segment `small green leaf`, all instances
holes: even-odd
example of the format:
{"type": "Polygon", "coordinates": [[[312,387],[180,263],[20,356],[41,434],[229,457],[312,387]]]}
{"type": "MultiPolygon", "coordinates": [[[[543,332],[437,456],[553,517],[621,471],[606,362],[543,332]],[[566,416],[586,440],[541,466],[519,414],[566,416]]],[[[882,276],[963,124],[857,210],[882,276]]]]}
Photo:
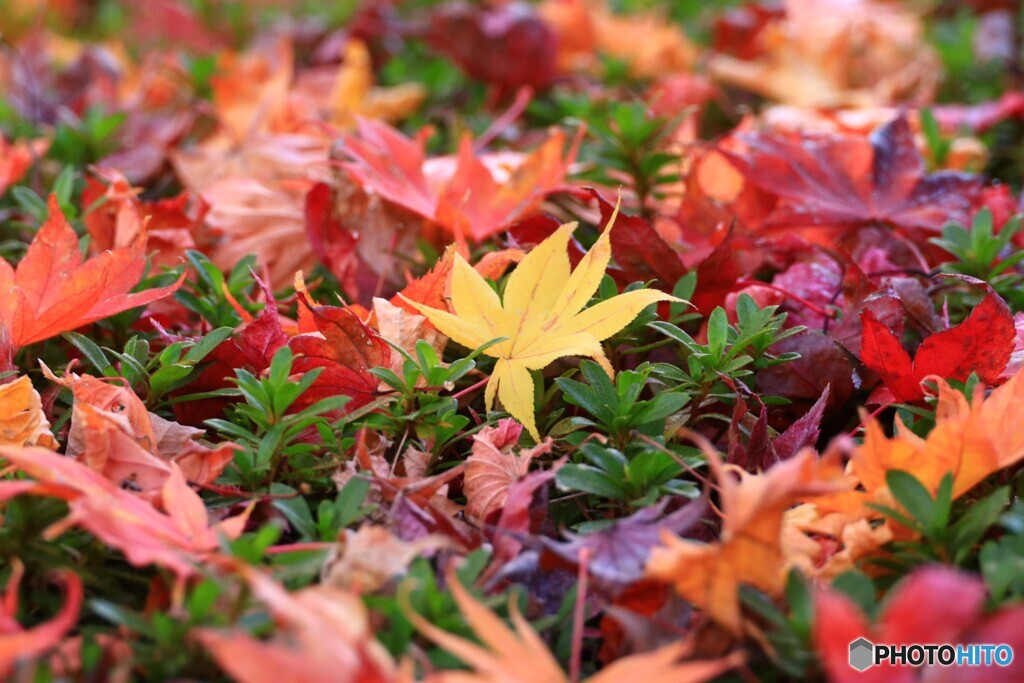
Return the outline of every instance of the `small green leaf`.
{"type": "Polygon", "coordinates": [[[891,470],[886,473],[886,482],[893,496],[907,512],[925,528],[930,526],[936,512],[936,506],[929,492],[912,474],[899,470],[891,470]]]}

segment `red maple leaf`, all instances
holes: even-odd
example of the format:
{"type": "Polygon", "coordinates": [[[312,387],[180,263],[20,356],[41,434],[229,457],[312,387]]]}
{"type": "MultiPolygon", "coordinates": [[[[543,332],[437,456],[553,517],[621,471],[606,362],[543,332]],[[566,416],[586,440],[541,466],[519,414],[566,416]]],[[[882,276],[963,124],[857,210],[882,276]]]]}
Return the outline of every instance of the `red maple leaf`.
{"type": "MultiPolygon", "coordinates": [[[[822,588],[815,591],[814,602],[816,617],[813,632],[814,642],[829,680],[835,683],[911,683],[919,679],[917,668],[883,663],[862,672],[854,670],[849,663],[850,643],[860,638],[895,645],[919,643],[970,643],[1001,642],[1019,648],[1024,634],[1024,608],[1006,607],[989,615],[984,608],[986,594],[985,584],[978,578],[943,566],[928,566],[915,571],[890,592],[875,622],[871,623],[851,599],[833,589],[822,588]],[[935,598],[949,595],[949,600],[935,598]]],[[[929,668],[937,674],[932,679],[937,681],[980,682],[1021,680],[1022,665],[1015,661],[995,675],[990,667],[929,668]]]]}
{"type": "Polygon", "coordinates": [[[866,308],[861,315],[863,331],[861,359],[865,365],[878,373],[896,402],[913,402],[925,398],[920,384],[926,377],[934,375],[950,380],[965,381],[973,371],[986,384],[996,384],[1012,353],[1016,334],[1013,317],[1006,305],[997,295],[990,292],[961,324],[927,337],[918,349],[913,360],[900,343],[900,339],[881,323],[872,311],[866,308]]]}
{"type": "Polygon", "coordinates": [[[574,159],[579,137],[565,153],[565,135],[557,132],[533,152],[527,155],[509,154],[476,155],[469,137],[462,140],[457,157],[426,159],[424,135],[411,140],[380,121],[359,120],[356,134],[345,139],[344,150],[350,160],[343,164],[353,181],[364,189],[441,227],[457,238],[480,242],[535,212],[548,194],[559,190],[574,159]]]}
{"type": "Polygon", "coordinates": [[[507,89],[525,86],[546,87],[557,77],[558,36],[529,3],[504,3],[491,6],[462,3],[448,3],[432,11],[427,37],[430,44],[437,51],[449,57],[456,65],[473,78],[507,89]]]}
{"type": "Polygon", "coordinates": [[[175,291],[183,281],[184,275],[174,284],[136,293],[129,293],[138,283],[145,269],[146,232],[142,229],[128,246],[112,249],[87,260],[83,260],[77,236],[60,210],[55,197],[51,196],[49,203],[50,216],[38,232],[16,269],[0,258],[0,325],[7,328],[11,343],[17,348],[43,340],[135,307],[146,305],[175,291]]]}
{"type": "Polygon", "coordinates": [[[296,402],[293,408],[300,409],[328,397],[342,395],[351,397],[351,401],[345,405],[345,410],[351,410],[367,404],[377,397],[378,379],[368,371],[373,367],[388,367],[392,350],[383,339],[370,328],[349,308],[313,305],[300,291],[300,305],[308,307],[318,332],[297,335],[289,341],[289,347],[297,356],[292,367],[295,373],[304,373],[322,367],[319,375],[310,387],[296,402]]]}
{"type": "Polygon", "coordinates": [[[913,135],[905,118],[898,117],[864,137],[855,135],[821,135],[783,136],[767,133],[741,133],[736,136],[748,148],[744,153],[723,148],[719,150],[754,186],[777,197],[775,208],[762,224],[762,228],[824,227],[853,228],[870,224],[882,223],[909,231],[939,231],[949,220],[967,224],[972,214],[985,200],[985,183],[982,177],[947,171],[926,174],[924,161],[914,145],[913,135]]]}
{"type": "MultiPolygon", "coordinates": [[[[611,232],[611,249],[617,267],[609,272],[624,286],[634,282],[656,280],[659,288],[670,290],[688,272],[678,253],[644,217],[619,213],[616,220],[617,228],[611,232]]],[[[597,201],[601,212],[603,224],[607,224],[615,208],[595,190],[591,190],[591,194],[597,201]]]]}

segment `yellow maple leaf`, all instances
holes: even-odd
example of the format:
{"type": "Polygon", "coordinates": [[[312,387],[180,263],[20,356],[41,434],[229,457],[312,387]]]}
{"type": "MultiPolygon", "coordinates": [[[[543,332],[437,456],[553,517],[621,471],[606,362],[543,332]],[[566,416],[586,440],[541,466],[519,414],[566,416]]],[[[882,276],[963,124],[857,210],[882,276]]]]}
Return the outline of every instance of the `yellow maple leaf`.
{"type": "Polygon", "coordinates": [[[454,313],[426,306],[408,299],[403,299],[425,316],[444,334],[462,346],[474,349],[498,338],[506,339],[487,348],[483,353],[498,359],[486,388],[485,398],[487,409],[491,411],[496,395],[511,415],[523,424],[535,439],[540,439],[534,416],[534,383],[529,371],[542,369],[561,357],[580,356],[594,358],[611,376],[613,372],[600,343],[626,326],[647,306],[658,301],[682,301],[657,290],[638,290],[619,295],[583,310],[597,290],[611,257],[610,232],[618,212],[617,208],[599,239],[573,271],[567,253],[567,245],[577,223],[565,224],[530,252],[508,278],[503,302],[481,275],[460,256],[456,254],[452,274],[451,303],[454,313]]]}
{"type": "Polygon", "coordinates": [[[365,43],[358,40],[349,40],[344,51],[344,60],[337,74],[335,82],[330,94],[330,117],[333,124],[344,129],[353,126],[356,116],[387,121],[396,121],[415,112],[426,97],[426,91],[422,85],[415,83],[400,84],[389,88],[378,87],[374,85],[371,55],[365,43]]]}

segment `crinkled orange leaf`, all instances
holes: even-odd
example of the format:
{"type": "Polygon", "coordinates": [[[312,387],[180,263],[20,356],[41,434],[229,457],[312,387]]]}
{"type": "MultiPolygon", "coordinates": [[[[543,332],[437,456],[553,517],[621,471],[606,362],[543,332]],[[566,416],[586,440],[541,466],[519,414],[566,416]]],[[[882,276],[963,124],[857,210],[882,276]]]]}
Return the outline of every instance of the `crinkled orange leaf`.
{"type": "MultiPolygon", "coordinates": [[[[53,382],[71,390],[73,397],[73,408],[87,405],[99,411],[118,416],[125,428],[145,449],[155,449],[157,441],[152,425],[150,414],[142,401],[122,378],[105,379],[68,372],[58,378],[44,363],[40,363],[44,376],[53,382]]],[[[73,415],[68,437],[67,455],[76,456],[83,451],[86,437],[85,428],[76,421],[73,415]]]]}
{"type": "Polygon", "coordinates": [[[237,446],[232,443],[221,444],[215,448],[209,448],[195,441],[205,431],[176,423],[149,412],[140,398],[119,378],[108,379],[70,373],[58,378],[43,364],[43,372],[50,380],[71,389],[74,398],[66,453],[106,476],[123,488],[156,496],[171,473],[170,461],[177,462],[187,480],[199,484],[211,484],[232,460],[237,446]]]}
{"type": "Polygon", "coordinates": [[[36,446],[56,448],[56,443],[50,431],[50,426],[43,411],[40,397],[26,374],[15,380],[0,385],[0,446],[36,446]]]}
{"type": "Polygon", "coordinates": [[[190,440],[197,430],[186,431],[186,438],[166,435],[176,429],[190,429],[161,419],[164,449],[145,445],[146,441],[139,439],[124,419],[118,414],[99,410],[86,403],[74,405],[72,419],[74,427],[81,429],[84,435],[84,449],[77,454],[77,459],[124,489],[157,496],[173,472],[171,463],[177,463],[184,477],[197,484],[211,484],[233,460],[237,445],[230,443],[223,444],[213,450],[190,440]]]}
{"type": "Polygon", "coordinates": [[[142,492],[158,491],[170,475],[171,469],[169,464],[146,449],[132,435],[126,420],[113,413],[103,412],[85,403],[75,406],[73,419],[76,426],[84,433],[84,449],[76,455],[79,461],[106,477],[123,489],[142,492]]]}
{"type": "Polygon", "coordinates": [[[109,251],[83,261],[77,236],[61,212],[54,196],[49,201],[50,217],[39,230],[24,257],[15,268],[0,258],[0,324],[5,325],[15,347],[22,347],[159,299],[177,290],[184,278],[169,286],[131,293],[145,270],[145,231],[141,232],[131,245],[109,251]]]}

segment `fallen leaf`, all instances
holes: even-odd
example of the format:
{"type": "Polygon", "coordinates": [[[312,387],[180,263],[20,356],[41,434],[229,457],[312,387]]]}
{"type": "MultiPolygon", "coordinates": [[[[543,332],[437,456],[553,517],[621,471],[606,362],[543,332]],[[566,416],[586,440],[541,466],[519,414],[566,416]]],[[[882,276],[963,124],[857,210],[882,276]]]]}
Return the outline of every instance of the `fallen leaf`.
{"type": "Polygon", "coordinates": [[[364,119],[358,122],[356,132],[344,139],[344,151],[349,160],[342,164],[353,180],[366,191],[441,226],[451,237],[481,242],[534,212],[548,195],[561,188],[576,154],[577,140],[565,154],[565,134],[556,131],[539,147],[528,155],[500,154],[476,155],[469,137],[462,139],[457,157],[427,159],[425,153],[425,137],[411,140],[383,123],[364,119]]]}
{"type": "MultiPolygon", "coordinates": [[[[126,431],[147,450],[155,449],[157,441],[148,410],[143,402],[123,378],[100,378],[68,372],[58,378],[45,364],[41,363],[44,376],[52,382],[71,390],[73,398],[72,408],[88,405],[93,408],[104,413],[116,416],[123,424],[126,431]]],[[[73,414],[68,436],[67,456],[76,457],[85,450],[86,430],[81,423],[75,421],[73,414]]]]}
{"type": "Polygon", "coordinates": [[[600,56],[606,56],[624,63],[634,78],[648,79],[690,71],[698,56],[698,50],[678,24],[670,20],[660,11],[615,14],[611,11],[608,2],[588,0],[548,0],[541,4],[540,12],[558,33],[559,63],[563,70],[592,69],[600,56]]]}
{"type": "Polygon", "coordinates": [[[452,546],[447,538],[436,536],[427,536],[410,542],[399,539],[388,529],[380,525],[365,524],[356,531],[345,530],[337,557],[327,561],[322,573],[324,585],[361,594],[374,593],[405,576],[410,564],[418,557],[428,557],[437,551],[452,546]]]}
{"type": "Polygon", "coordinates": [[[343,61],[335,76],[333,85],[327,90],[329,97],[328,120],[340,129],[354,126],[356,116],[391,122],[397,121],[416,112],[427,95],[425,88],[419,83],[404,83],[388,88],[374,86],[372,65],[369,51],[365,43],[356,39],[349,39],[344,48],[343,61]]]}
{"type": "Polygon", "coordinates": [[[186,250],[197,249],[197,240],[205,241],[203,222],[208,207],[198,197],[185,190],[176,197],[151,201],[140,200],[137,195],[138,190],[130,186],[127,179],[118,171],[104,170],[96,173],[109,184],[104,185],[95,177],[88,177],[82,195],[82,205],[97,208],[86,213],[83,220],[90,235],[90,252],[95,255],[108,250],[130,247],[139,237],[140,232],[145,235],[147,250],[152,254],[151,261],[154,267],[166,266],[172,268],[183,262],[186,250]]]}
{"type": "Polygon", "coordinates": [[[871,558],[878,559],[886,556],[885,545],[894,539],[893,530],[887,525],[879,525],[872,519],[863,515],[861,510],[838,512],[823,510],[813,503],[806,503],[790,509],[784,514],[781,538],[786,567],[795,567],[805,575],[818,581],[831,581],[846,571],[857,570],[872,573],[872,567],[863,561],[871,558]]]}
{"type": "Polygon", "coordinates": [[[108,545],[122,552],[130,564],[140,567],[155,564],[173,571],[181,581],[195,572],[194,564],[199,558],[219,551],[221,534],[231,539],[240,535],[248,518],[251,506],[241,513],[210,526],[207,510],[201,499],[187,484],[179,468],[175,464],[161,491],[162,512],[144,499],[120,488],[102,475],[70,458],[37,448],[0,447],[0,455],[38,483],[27,493],[60,498],[68,502],[69,515],[45,533],[44,537],[56,535],[71,526],[80,526],[108,545]]]}
{"type": "Polygon", "coordinates": [[[910,232],[937,233],[949,221],[969,224],[974,210],[981,206],[984,183],[981,177],[947,171],[928,174],[916,147],[907,120],[901,116],[878,128],[866,137],[858,135],[820,135],[782,136],[770,133],[739,133],[738,138],[746,147],[745,151],[720,150],[749,182],[778,198],[777,204],[761,225],[761,229],[824,227],[850,229],[881,223],[910,232]]]}
{"type": "Polygon", "coordinates": [[[540,370],[563,356],[584,356],[594,358],[610,376],[613,371],[599,343],[626,325],[647,306],[658,301],[679,301],[670,295],[654,290],[640,290],[619,295],[583,310],[597,289],[611,256],[610,238],[614,215],[599,239],[575,269],[571,271],[566,249],[575,224],[567,224],[530,252],[508,278],[503,302],[485,281],[460,255],[456,255],[452,276],[452,313],[406,300],[452,340],[473,350],[496,338],[507,339],[485,349],[485,354],[498,359],[487,386],[485,398],[488,410],[492,409],[496,395],[513,417],[520,421],[536,440],[540,439],[534,416],[534,384],[529,370],[540,370]]]}
{"type": "Polygon", "coordinates": [[[57,444],[50,430],[50,425],[43,411],[40,397],[26,374],[14,380],[0,385],[0,446],[35,446],[56,449],[57,444]]]}
{"type": "Polygon", "coordinates": [[[447,56],[460,68],[473,78],[508,89],[526,86],[541,88],[550,85],[556,76],[558,39],[551,27],[539,16],[533,6],[524,2],[504,3],[492,6],[471,4],[464,2],[448,2],[440,5],[430,14],[427,40],[435,50],[447,56]]]}
{"type": "Polygon", "coordinates": [[[31,141],[19,140],[11,143],[6,140],[3,135],[0,135],[0,196],[4,195],[9,187],[19,182],[25,175],[36,159],[44,154],[49,144],[44,140],[31,141]]]}
{"type": "Polygon", "coordinates": [[[311,304],[304,294],[300,293],[300,306],[306,307],[316,325],[317,332],[300,334],[290,339],[288,345],[296,355],[292,370],[297,373],[304,373],[317,368],[322,368],[319,376],[294,405],[295,410],[306,407],[324,398],[341,395],[351,397],[343,410],[350,411],[367,404],[377,397],[378,379],[369,373],[370,368],[390,366],[391,349],[382,338],[365,324],[351,309],[311,304]]]}
{"type": "Polygon", "coordinates": [[[34,660],[58,645],[60,641],[76,624],[83,599],[83,587],[81,579],[73,571],[65,570],[58,575],[65,590],[65,599],[58,613],[48,620],[27,630],[17,622],[19,584],[25,570],[19,560],[12,563],[12,570],[6,586],[0,598],[0,677],[8,678],[20,662],[34,660]]]}
{"type": "MultiPolygon", "coordinates": [[[[611,235],[611,250],[616,267],[608,271],[624,286],[638,281],[646,282],[656,278],[659,288],[670,291],[688,270],[675,250],[657,231],[651,223],[642,217],[623,215],[618,216],[619,226],[611,235]]],[[[614,207],[596,191],[591,191],[600,209],[603,222],[609,222],[614,212],[614,207]]]]}
{"type": "Polygon", "coordinates": [[[15,348],[20,348],[127,310],[148,304],[177,290],[184,278],[169,286],[129,293],[138,283],[145,269],[145,235],[144,230],[130,247],[112,250],[83,261],[77,236],[63,215],[55,198],[51,196],[49,203],[50,217],[39,230],[16,269],[0,258],[0,324],[6,327],[15,348]]]}
{"type": "Polygon", "coordinates": [[[913,360],[902,346],[898,337],[877,319],[870,310],[864,310],[861,315],[863,331],[861,358],[865,365],[878,372],[896,402],[913,402],[922,400],[925,395],[920,383],[930,376],[955,381],[965,381],[973,371],[986,384],[995,384],[1013,353],[1016,331],[1013,317],[1007,306],[998,295],[990,291],[961,324],[927,337],[917,350],[913,360]]]}
{"type": "MultiPolygon", "coordinates": [[[[849,598],[833,589],[818,587],[814,594],[815,624],[813,632],[814,643],[830,680],[839,683],[909,683],[921,679],[917,668],[882,663],[860,673],[850,666],[850,643],[863,637],[872,642],[899,645],[922,643],[957,644],[974,641],[974,633],[991,625],[1020,623],[1024,610],[1019,607],[1007,607],[992,615],[985,614],[986,587],[980,579],[948,567],[933,565],[917,569],[893,588],[874,625],[849,598]],[[955,596],[955,599],[937,600],[940,595],[955,596]]],[[[1015,661],[1006,667],[956,667],[957,674],[951,680],[977,682],[1018,680],[1024,670],[1024,664],[1015,661]]],[[[1020,640],[1020,631],[1002,631],[997,640],[1004,643],[1008,637],[1016,645],[1020,640]]],[[[942,670],[934,666],[936,673],[942,670]]]]}
{"type": "Polygon", "coordinates": [[[774,100],[805,107],[866,107],[899,103],[926,104],[934,97],[941,69],[938,55],[925,41],[920,17],[907,7],[871,0],[786,0],[784,14],[778,17],[762,17],[760,26],[747,39],[752,59],[742,59],[727,55],[714,55],[708,64],[709,72],[717,80],[762,94],[774,100]]]}
{"type": "MultiPolygon", "coordinates": [[[[889,439],[876,419],[866,421],[864,443],[855,449],[851,458],[851,471],[863,489],[862,501],[887,501],[886,473],[892,470],[901,470],[912,473],[934,496],[945,474],[953,474],[953,497],[959,497],[993,473],[1014,465],[1024,458],[1024,439],[1015,428],[1014,411],[1024,393],[1024,373],[1020,372],[984,399],[980,386],[969,401],[963,394],[953,389],[944,380],[938,379],[938,402],[936,406],[935,426],[923,439],[907,429],[897,417],[896,434],[889,439]]],[[[849,509],[840,502],[838,509],[849,509]]]]}
{"type": "Polygon", "coordinates": [[[710,544],[679,538],[671,534],[663,534],[663,546],[654,548],[646,572],[652,578],[672,584],[678,593],[731,633],[738,636],[743,633],[739,596],[739,584],[749,584],[773,596],[779,595],[784,585],[784,556],[781,546],[781,532],[785,511],[803,497],[845,488],[837,457],[828,455],[820,459],[813,450],[808,449],[790,459],[777,463],[764,473],[754,475],[738,470],[733,478],[713,449],[705,449],[709,464],[720,488],[719,494],[723,520],[720,540],[710,544]]]}
{"type": "Polygon", "coordinates": [[[212,250],[212,261],[227,271],[248,254],[256,254],[260,263],[266,265],[270,285],[281,289],[290,283],[296,271],[310,269],[315,262],[313,253],[306,243],[305,198],[313,182],[304,179],[272,185],[253,178],[244,177],[218,180],[205,189],[201,196],[210,208],[205,221],[217,239],[217,244],[212,250]]]}
{"type": "Polygon", "coordinates": [[[244,565],[238,569],[255,596],[267,607],[276,626],[276,634],[269,640],[259,640],[245,630],[196,629],[198,639],[222,668],[238,683],[280,683],[284,680],[312,683],[334,683],[340,679],[370,683],[398,683],[396,666],[371,630],[366,609],[357,595],[327,586],[313,586],[291,593],[274,580],[253,568],[244,565]]]}
{"type": "MultiPolygon", "coordinates": [[[[373,316],[377,330],[381,337],[416,358],[416,346],[419,341],[426,341],[440,359],[448,340],[432,326],[424,316],[411,312],[384,299],[377,298],[373,300],[373,316]]],[[[400,376],[404,375],[402,369],[405,359],[401,354],[391,353],[390,369],[400,376]]],[[[425,377],[420,379],[425,383],[425,377]]]]}
{"type": "Polygon", "coordinates": [[[642,581],[651,550],[658,546],[665,533],[670,533],[678,535],[685,533],[701,521],[707,509],[706,500],[689,502],[670,514],[664,514],[665,502],[643,508],[600,529],[584,534],[565,534],[568,540],[564,542],[555,542],[542,537],[545,547],[563,560],[574,565],[579,563],[582,551],[586,550],[588,559],[587,568],[591,575],[614,592],[642,581]]]}
{"type": "MultiPolygon", "coordinates": [[[[390,215],[385,216],[385,206],[371,207],[359,189],[351,183],[338,182],[335,189],[329,183],[319,182],[312,186],[306,196],[304,210],[305,229],[314,254],[338,280],[344,292],[357,302],[365,304],[389,278],[392,267],[385,266],[379,273],[375,266],[397,261],[396,254],[387,254],[383,262],[374,262],[364,257],[363,250],[368,246],[363,238],[366,233],[352,229],[355,224],[365,229],[370,221],[374,220],[374,226],[367,231],[378,239],[390,231],[396,237],[402,233],[399,222],[390,215]]],[[[397,240],[394,248],[398,252],[397,240]]]]}
{"type": "MultiPolygon", "coordinates": [[[[460,582],[454,571],[449,571],[447,584],[464,617],[482,644],[477,644],[449,633],[424,619],[408,607],[404,610],[407,619],[429,639],[470,666],[470,672],[438,672],[428,677],[428,681],[439,683],[568,683],[568,678],[542,640],[520,613],[514,600],[508,604],[512,629],[480,602],[473,598],[460,582]]],[[[678,662],[688,649],[683,643],[674,643],[654,651],[620,659],[586,681],[590,683],[608,683],[637,680],[641,677],[651,683],[697,683],[710,680],[740,663],[741,658],[737,655],[715,660],[678,662]]]]}
{"type": "Polygon", "coordinates": [[[139,492],[158,492],[171,473],[170,464],[148,450],[133,436],[131,427],[125,418],[115,413],[101,411],[86,403],[74,407],[75,426],[83,435],[80,451],[73,455],[76,459],[107,478],[122,489],[139,492]]]}
{"type": "Polygon", "coordinates": [[[497,427],[486,427],[473,436],[472,454],[466,459],[467,467],[464,474],[464,492],[467,500],[466,513],[470,519],[479,523],[485,523],[496,513],[504,508],[509,496],[509,488],[527,474],[533,459],[550,451],[552,446],[551,440],[547,439],[536,447],[514,452],[513,447],[518,439],[518,433],[511,439],[500,436],[516,423],[511,420],[500,421],[497,427]]]}

